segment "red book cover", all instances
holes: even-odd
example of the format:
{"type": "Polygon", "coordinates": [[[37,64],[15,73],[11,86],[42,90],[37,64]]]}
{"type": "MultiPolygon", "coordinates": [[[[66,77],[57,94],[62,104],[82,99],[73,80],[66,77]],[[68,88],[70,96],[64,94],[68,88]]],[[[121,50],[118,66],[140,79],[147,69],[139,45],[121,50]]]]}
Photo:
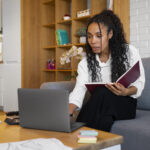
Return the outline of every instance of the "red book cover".
{"type": "MultiPolygon", "coordinates": [[[[134,65],[127,71],[115,82],[120,83],[123,85],[127,88],[130,84],[134,82],[139,78],[140,74],[140,70],[139,61],[134,65]]],[[[93,92],[95,88],[101,86],[103,86],[107,83],[103,83],[94,82],[90,83],[85,84],[85,85],[90,92],[91,93],[93,92]]]]}

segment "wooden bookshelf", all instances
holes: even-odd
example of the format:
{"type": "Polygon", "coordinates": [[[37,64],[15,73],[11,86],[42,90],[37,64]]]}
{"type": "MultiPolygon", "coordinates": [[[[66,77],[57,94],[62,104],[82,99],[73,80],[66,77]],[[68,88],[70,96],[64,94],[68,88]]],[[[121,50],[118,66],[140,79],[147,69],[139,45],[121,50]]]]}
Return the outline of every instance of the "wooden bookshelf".
{"type": "MultiPolygon", "coordinates": [[[[38,87],[44,82],[56,81],[71,80],[68,77],[73,75],[76,71],[79,60],[77,60],[74,58],[71,59],[71,63],[63,65],[60,64],[60,57],[62,53],[70,49],[73,45],[84,48],[85,44],[79,43],[79,39],[76,35],[77,30],[81,27],[86,27],[89,18],[107,8],[107,0],[31,0],[33,1],[27,0],[28,1],[23,1],[21,6],[22,8],[22,87],[38,87]],[[62,45],[57,45],[56,38],[56,31],[59,29],[65,29],[68,33],[70,41],[70,44],[62,45]],[[50,70],[45,67],[49,58],[54,58],[56,63],[56,69],[50,70]],[[77,12],[80,11],[85,10],[90,8],[90,15],[82,17],[77,18],[77,12]],[[69,20],[63,20],[63,16],[68,13],[71,17],[69,20]]],[[[114,12],[121,18],[125,30],[126,36],[129,42],[129,0],[114,0],[114,12]]]]}
{"type": "MultiPolygon", "coordinates": [[[[71,76],[77,68],[77,65],[79,61],[73,58],[70,64],[61,65],[59,61],[60,57],[64,51],[69,50],[71,46],[75,45],[78,46],[84,47],[86,45],[84,44],[80,44],[79,42],[79,38],[75,35],[78,28],[82,27],[86,27],[87,21],[88,23],[89,18],[97,13],[98,13],[104,9],[106,9],[107,5],[106,0],[89,0],[91,1],[83,0],[57,0],[53,1],[47,0],[48,1],[43,1],[43,5],[45,5],[49,6],[49,13],[54,16],[51,16],[47,17],[47,22],[49,18],[49,20],[48,24],[42,26],[42,35],[43,33],[42,40],[43,46],[49,48],[53,49],[53,55],[51,51],[51,53],[42,52],[41,56],[42,64],[41,66],[44,71],[41,72],[41,82],[56,81],[66,80],[66,75],[71,76]],[[57,29],[63,29],[67,30],[68,34],[69,34],[70,44],[64,45],[57,45],[56,42],[56,38],[55,33],[57,29]],[[49,54],[49,57],[50,55],[54,57],[56,61],[56,70],[51,70],[51,71],[44,68],[49,54]],[[77,17],[77,11],[88,9],[87,6],[88,6],[90,7],[91,13],[90,15],[82,17],[77,17]],[[65,14],[69,14],[72,18],[68,20],[63,20],[64,13],[65,14]],[[49,71],[49,78],[45,78],[45,74],[48,74],[49,71]],[[52,79],[51,76],[55,76],[55,80],[52,79]],[[48,39],[49,36],[49,43],[45,43],[48,39]],[[47,34],[49,31],[48,35],[44,33],[45,29],[47,34]],[[55,20],[55,23],[51,22],[55,20]],[[90,4],[88,5],[88,1],[90,4]],[[53,37],[53,39],[50,38],[53,37]],[[45,45],[48,44],[50,45],[45,45]]],[[[125,15],[125,13],[120,11],[116,8],[121,7],[119,6],[117,1],[114,1],[114,7],[116,11],[122,14],[121,16],[125,15]]],[[[43,9],[42,12],[45,19],[47,14],[47,10],[43,9]]],[[[122,3],[126,3],[126,8],[129,4],[128,1],[123,0],[125,1],[122,3]]],[[[129,11],[129,9],[126,10],[129,11]]],[[[128,22],[129,24],[129,19],[128,22]]]]}

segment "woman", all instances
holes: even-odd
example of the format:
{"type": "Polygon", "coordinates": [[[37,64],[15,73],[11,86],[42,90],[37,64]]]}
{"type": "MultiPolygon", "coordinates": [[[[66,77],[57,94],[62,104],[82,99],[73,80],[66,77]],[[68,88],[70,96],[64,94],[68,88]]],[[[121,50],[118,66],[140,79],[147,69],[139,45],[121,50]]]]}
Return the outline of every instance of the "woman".
{"type": "Polygon", "coordinates": [[[137,49],[130,45],[128,45],[125,39],[123,28],[119,18],[110,10],[104,10],[104,11],[90,19],[87,28],[87,38],[86,49],[87,57],[80,61],[78,68],[78,76],[76,82],[75,88],[71,93],[69,99],[69,112],[71,116],[76,108],[82,108],[76,121],[85,122],[87,126],[98,129],[106,131],[110,131],[112,125],[115,120],[130,119],[135,118],[136,114],[136,109],[137,99],[141,94],[144,87],[145,82],[145,78],[143,66],[137,49]],[[140,72],[141,74],[139,78],[127,88],[120,84],[115,82],[118,78],[138,61],[140,62],[140,72]],[[82,104],[85,93],[87,90],[85,86],[86,82],[106,82],[107,84],[104,86],[96,88],[91,97],[89,101],[82,107],[82,104]],[[114,84],[109,84],[111,81],[114,84]]]}

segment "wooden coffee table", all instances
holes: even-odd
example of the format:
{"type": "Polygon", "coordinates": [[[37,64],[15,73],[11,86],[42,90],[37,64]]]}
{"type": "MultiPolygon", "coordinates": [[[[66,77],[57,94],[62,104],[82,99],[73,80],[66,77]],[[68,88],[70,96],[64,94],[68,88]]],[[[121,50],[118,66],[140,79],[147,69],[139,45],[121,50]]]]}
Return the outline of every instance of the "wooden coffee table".
{"type": "Polygon", "coordinates": [[[120,144],[123,142],[123,137],[119,135],[114,134],[97,130],[99,134],[98,135],[98,139],[97,143],[93,144],[78,144],[77,141],[77,137],[79,130],[83,129],[90,130],[91,130],[91,128],[83,127],[71,133],[55,132],[51,131],[39,130],[33,129],[29,129],[23,128],[18,125],[7,125],[4,121],[5,117],[6,119],[5,113],[1,112],[0,113],[0,121],[2,121],[2,123],[0,123],[0,143],[3,143],[20,141],[38,138],[56,138],[63,142],[63,144],[71,147],[77,150],[90,150],[88,149],[96,150],[105,148],[120,144]]]}

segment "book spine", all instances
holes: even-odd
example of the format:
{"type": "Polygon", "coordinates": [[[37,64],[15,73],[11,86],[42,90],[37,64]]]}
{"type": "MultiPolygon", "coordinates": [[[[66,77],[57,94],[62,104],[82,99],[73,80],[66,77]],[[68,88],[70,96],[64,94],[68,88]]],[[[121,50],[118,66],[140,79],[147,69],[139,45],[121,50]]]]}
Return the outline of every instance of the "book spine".
{"type": "Polygon", "coordinates": [[[60,37],[61,39],[60,34],[60,30],[59,28],[56,32],[57,39],[58,43],[58,45],[61,45],[61,41],[60,37]]]}
{"type": "Polygon", "coordinates": [[[56,31],[56,37],[57,45],[60,45],[60,41],[58,31],[56,31]]]}

